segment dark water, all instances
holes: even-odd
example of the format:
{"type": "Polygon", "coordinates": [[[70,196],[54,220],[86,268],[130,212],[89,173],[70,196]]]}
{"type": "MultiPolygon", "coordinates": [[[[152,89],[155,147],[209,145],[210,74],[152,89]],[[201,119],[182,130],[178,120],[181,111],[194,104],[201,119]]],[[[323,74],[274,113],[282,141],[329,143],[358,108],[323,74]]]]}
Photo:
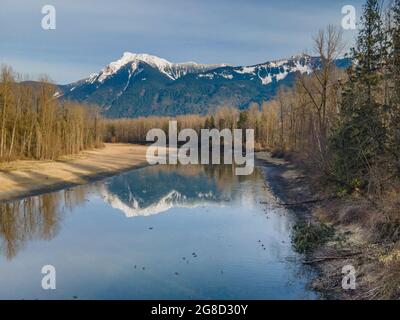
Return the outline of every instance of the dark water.
{"type": "Polygon", "coordinates": [[[293,214],[275,205],[273,197],[264,187],[263,177],[259,169],[250,177],[236,177],[230,166],[202,167],[163,167],[159,166],[137,170],[96,183],[12,202],[0,204],[0,299],[240,299],[314,299],[316,295],[305,288],[311,274],[300,265],[300,257],[291,248],[290,233],[294,218],[293,214]],[[43,290],[41,284],[44,275],[40,272],[44,265],[53,265],[56,270],[56,290],[43,290]]]}

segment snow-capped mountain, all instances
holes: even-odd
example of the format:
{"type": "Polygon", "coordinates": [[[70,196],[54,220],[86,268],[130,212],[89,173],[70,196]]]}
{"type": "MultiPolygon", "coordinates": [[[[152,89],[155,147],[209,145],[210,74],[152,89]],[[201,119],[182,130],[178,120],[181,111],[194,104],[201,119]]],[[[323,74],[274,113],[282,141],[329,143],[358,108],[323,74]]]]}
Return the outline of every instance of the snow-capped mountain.
{"type": "MultiPolygon", "coordinates": [[[[75,100],[82,102],[99,105],[107,117],[124,117],[156,115],[174,115],[196,113],[204,114],[222,105],[227,105],[244,109],[253,102],[259,103],[269,99],[274,96],[281,85],[291,86],[297,74],[311,74],[319,64],[319,58],[306,55],[299,55],[286,59],[268,62],[251,66],[230,66],[225,64],[207,65],[193,62],[179,63],[173,63],[161,58],[146,54],[138,54],[125,52],[121,58],[105,66],[100,72],[92,74],[87,78],[65,86],[60,86],[59,98],[75,100]]],[[[346,66],[350,63],[344,59],[336,61],[338,66],[346,66]]]]}
{"type": "Polygon", "coordinates": [[[278,82],[285,79],[290,74],[296,73],[303,74],[311,74],[314,66],[318,63],[318,59],[305,55],[301,56],[293,57],[291,59],[268,62],[252,66],[219,68],[219,69],[201,73],[196,78],[205,78],[211,80],[215,77],[221,77],[230,80],[237,78],[239,74],[244,78],[248,78],[248,80],[261,82],[262,85],[268,85],[274,82],[278,82]]]}
{"type": "Polygon", "coordinates": [[[141,206],[138,200],[131,195],[131,199],[128,201],[121,199],[119,195],[110,193],[107,189],[103,189],[101,193],[105,201],[110,204],[113,208],[118,209],[124,213],[126,217],[149,216],[163,213],[172,208],[193,208],[212,203],[215,205],[218,203],[215,199],[209,199],[200,195],[196,198],[188,198],[177,191],[173,190],[156,201],[146,206],[141,206]]]}
{"type": "Polygon", "coordinates": [[[224,206],[235,201],[246,205],[249,209],[258,203],[257,198],[259,189],[254,185],[250,186],[246,184],[246,179],[253,179],[249,176],[241,179],[231,175],[231,171],[224,171],[224,167],[217,167],[213,168],[214,179],[210,179],[211,172],[202,166],[180,167],[172,169],[162,166],[153,166],[131,171],[120,175],[106,181],[99,189],[102,199],[114,208],[123,212],[126,217],[149,216],[166,212],[173,208],[194,208],[207,205],[218,206],[224,206]],[[235,184],[236,188],[229,188],[235,184]]]}
{"type": "Polygon", "coordinates": [[[201,167],[194,168],[190,169],[198,175],[185,175],[185,168],[174,171],[169,171],[164,167],[154,166],[132,171],[113,178],[103,185],[100,190],[101,197],[114,208],[123,212],[127,217],[144,216],[148,216],[160,213],[165,212],[172,208],[191,208],[207,204],[220,202],[223,196],[213,181],[208,178],[201,167]]]}
{"type": "Polygon", "coordinates": [[[133,73],[138,69],[141,62],[143,62],[155,68],[172,80],[175,80],[189,73],[193,73],[205,71],[225,66],[226,65],[212,65],[198,64],[194,62],[173,63],[161,58],[147,54],[138,54],[127,52],[125,52],[122,57],[118,60],[109,64],[98,73],[92,74],[87,80],[92,83],[97,82],[102,83],[110,77],[114,75],[123,67],[130,65],[131,69],[131,73],[133,73]]]}

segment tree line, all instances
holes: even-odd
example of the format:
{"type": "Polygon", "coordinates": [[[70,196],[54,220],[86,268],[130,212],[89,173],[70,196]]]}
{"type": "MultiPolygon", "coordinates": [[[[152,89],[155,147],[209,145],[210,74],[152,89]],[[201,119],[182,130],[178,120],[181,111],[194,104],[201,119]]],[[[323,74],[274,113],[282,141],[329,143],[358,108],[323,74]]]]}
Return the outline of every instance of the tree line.
{"type": "Polygon", "coordinates": [[[174,117],[154,116],[146,117],[115,119],[104,119],[105,127],[104,138],[105,142],[145,143],[146,143],[146,136],[148,131],[154,128],[159,128],[168,133],[169,121],[177,120],[178,130],[189,128],[193,129],[199,134],[201,129],[226,128],[237,128],[238,121],[240,112],[237,109],[228,107],[220,107],[214,114],[205,116],[201,115],[185,115],[174,117]]]}
{"type": "Polygon", "coordinates": [[[87,107],[78,103],[61,101],[56,98],[56,87],[45,78],[38,82],[24,82],[19,75],[15,74],[9,66],[2,66],[0,72],[0,162],[21,159],[56,159],[63,155],[75,154],[87,148],[97,147],[102,144],[103,124],[99,113],[95,107],[87,107]]]}

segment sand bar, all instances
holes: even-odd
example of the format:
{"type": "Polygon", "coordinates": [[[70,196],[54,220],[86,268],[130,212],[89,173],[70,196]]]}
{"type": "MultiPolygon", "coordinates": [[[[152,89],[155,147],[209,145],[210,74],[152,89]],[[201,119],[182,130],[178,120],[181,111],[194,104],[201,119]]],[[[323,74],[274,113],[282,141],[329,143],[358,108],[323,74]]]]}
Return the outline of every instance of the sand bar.
{"type": "Polygon", "coordinates": [[[56,161],[36,161],[26,160],[0,164],[0,200],[10,200],[47,192],[54,191],[71,186],[83,184],[122,172],[147,165],[146,158],[146,146],[127,144],[105,144],[104,148],[87,151],[73,157],[66,157],[56,161]]]}

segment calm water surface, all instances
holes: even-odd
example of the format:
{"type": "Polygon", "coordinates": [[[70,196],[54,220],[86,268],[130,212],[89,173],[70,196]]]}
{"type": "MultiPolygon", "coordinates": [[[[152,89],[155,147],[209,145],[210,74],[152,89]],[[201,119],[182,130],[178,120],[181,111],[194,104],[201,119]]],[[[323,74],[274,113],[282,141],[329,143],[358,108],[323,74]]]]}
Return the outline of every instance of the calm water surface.
{"type": "Polygon", "coordinates": [[[7,299],[313,299],[317,296],[305,288],[312,274],[300,264],[301,257],[293,251],[290,241],[291,228],[294,222],[293,214],[276,205],[273,197],[264,186],[264,179],[259,169],[250,177],[237,177],[229,166],[202,167],[174,166],[157,166],[136,170],[95,183],[8,203],[0,203],[0,299],[7,299]],[[53,265],[56,269],[56,290],[43,290],[41,286],[42,277],[41,270],[44,265],[53,265]]]}

